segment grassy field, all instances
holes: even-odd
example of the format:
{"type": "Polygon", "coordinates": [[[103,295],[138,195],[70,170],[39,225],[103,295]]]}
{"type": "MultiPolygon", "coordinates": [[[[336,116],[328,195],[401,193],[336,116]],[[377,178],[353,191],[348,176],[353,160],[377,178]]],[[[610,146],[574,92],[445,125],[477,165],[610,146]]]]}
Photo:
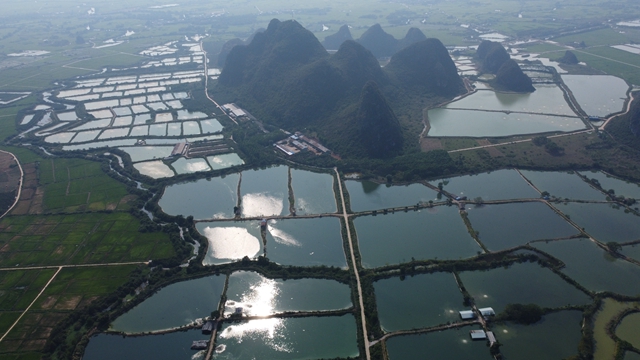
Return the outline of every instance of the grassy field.
{"type": "Polygon", "coordinates": [[[86,214],[77,214],[42,216],[10,216],[0,221],[0,251],[3,255],[0,259],[0,267],[21,266],[52,265],[144,261],[174,256],[174,251],[165,233],[138,233],[139,221],[127,213],[88,213],[86,214]]]}
{"type": "MultiPolygon", "coordinates": [[[[99,297],[111,293],[127,280],[129,275],[137,265],[127,266],[80,268],[68,268],[62,269],[36,302],[33,307],[20,321],[0,345],[0,359],[11,359],[15,358],[26,359],[39,359],[41,355],[36,352],[42,350],[55,325],[72,311],[86,306],[99,297]]],[[[0,312],[0,326],[14,322],[19,312],[0,312]]],[[[41,276],[37,276],[37,280],[41,279],[46,283],[56,270],[43,270],[41,276]]],[[[29,285],[39,292],[44,284],[35,281],[29,285]]],[[[18,277],[20,272],[9,271],[7,277],[18,277]]],[[[33,301],[34,295],[29,302],[33,301]]]]}
{"type": "Polygon", "coordinates": [[[584,50],[576,50],[575,52],[579,60],[584,62],[591,67],[603,71],[608,74],[620,77],[630,83],[640,85],[640,55],[636,55],[612,48],[608,47],[598,47],[584,50]]]}

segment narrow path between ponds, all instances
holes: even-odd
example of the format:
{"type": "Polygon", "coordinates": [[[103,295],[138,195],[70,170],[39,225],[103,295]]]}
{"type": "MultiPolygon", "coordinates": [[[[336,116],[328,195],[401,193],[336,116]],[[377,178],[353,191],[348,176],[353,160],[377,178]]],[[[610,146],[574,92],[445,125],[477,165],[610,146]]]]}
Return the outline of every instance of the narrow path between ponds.
{"type": "Polygon", "coordinates": [[[349,222],[349,216],[347,213],[346,207],[340,175],[337,168],[333,168],[337,176],[342,206],[343,213],[342,215],[344,219],[349,244],[350,254],[353,270],[356,280],[362,328],[365,352],[365,357],[367,360],[371,360],[370,349],[370,345],[368,337],[365,313],[363,299],[362,289],[354,251],[349,222]]]}
{"type": "Polygon", "coordinates": [[[235,119],[228,115],[218,103],[209,96],[208,91],[208,82],[209,78],[208,71],[208,60],[207,53],[204,49],[202,41],[200,43],[200,48],[203,54],[204,58],[204,65],[205,87],[205,96],[221,111],[223,115],[225,115],[233,122],[237,125],[239,125],[238,124],[235,119]]]}
{"type": "Polygon", "coordinates": [[[5,333],[0,339],[1,343],[5,338],[12,330],[18,323],[22,318],[30,309],[44,292],[51,283],[56,277],[58,274],[63,268],[64,267],[60,266],[53,276],[52,276],[46,284],[35,298],[30,304],[12,325],[5,333]]]}

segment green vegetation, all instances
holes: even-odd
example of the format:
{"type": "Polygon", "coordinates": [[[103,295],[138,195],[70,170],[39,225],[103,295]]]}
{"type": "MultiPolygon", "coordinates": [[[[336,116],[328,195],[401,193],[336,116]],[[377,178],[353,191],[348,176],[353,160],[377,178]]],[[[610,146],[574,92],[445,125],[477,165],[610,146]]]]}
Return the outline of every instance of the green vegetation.
{"type": "Polygon", "coordinates": [[[544,310],[539,306],[535,304],[507,304],[503,312],[496,317],[496,320],[501,321],[512,321],[516,323],[521,324],[528,325],[533,324],[541,320],[544,313],[544,310]]]}

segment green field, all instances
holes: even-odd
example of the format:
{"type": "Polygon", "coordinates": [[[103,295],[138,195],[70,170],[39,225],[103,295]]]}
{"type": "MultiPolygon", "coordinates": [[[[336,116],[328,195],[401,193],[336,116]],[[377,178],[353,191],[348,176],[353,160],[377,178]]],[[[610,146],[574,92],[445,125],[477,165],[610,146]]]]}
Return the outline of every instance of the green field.
{"type": "Polygon", "coordinates": [[[3,255],[0,259],[0,267],[48,265],[62,265],[96,263],[143,261],[170,257],[175,254],[166,233],[138,233],[139,221],[128,213],[86,213],[82,214],[29,216],[10,216],[0,221],[0,245],[3,255]]]}

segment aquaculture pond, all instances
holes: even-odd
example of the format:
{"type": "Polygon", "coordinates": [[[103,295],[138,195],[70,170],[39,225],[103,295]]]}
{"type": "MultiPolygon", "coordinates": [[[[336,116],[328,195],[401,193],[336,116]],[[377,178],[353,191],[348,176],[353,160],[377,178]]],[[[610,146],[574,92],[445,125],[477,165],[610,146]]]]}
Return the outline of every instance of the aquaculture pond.
{"type": "Polygon", "coordinates": [[[213,170],[217,170],[224,169],[234,166],[243,165],[244,161],[235,153],[231,153],[229,154],[225,154],[212,156],[208,156],[206,159],[213,170]]]}
{"type": "Polygon", "coordinates": [[[569,132],[584,129],[586,125],[579,118],[562,116],[543,115],[524,113],[510,113],[490,111],[437,108],[428,111],[430,128],[428,136],[458,136],[481,137],[491,137],[508,136],[520,134],[530,134],[546,132],[569,132]]]}
{"type": "Polygon", "coordinates": [[[334,183],[334,176],[324,173],[317,173],[295,169],[291,169],[292,185],[295,202],[294,206],[297,214],[311,214],[334,213],[337,211],[336,200],[333,187],[334,183]]]}
{"type": "Polygon", "coordinates": [[[622,247],[620,251],[621,253],[638,261],[640,261],[640,244],[635,244],[631,245],[627,245],[622,247]]]}
{"type": "Polygon", "coordinates": [[[378,313],[381,325],[384,331],[389,332],[419,328],[426,328],[459,320],[459,312],[462,308],[463,297],[458,288],[453,273],[434,273],[432,274],[424,274],[407,277],[403,280],[397,277],[378,281],[374,283],[378,313]]]}
{"type": "Polygon", "coordinates": [[[520,94],[522,93],[506,93],[489,90],[479,90],[475,93],[460,100],[454,102],[447,105],[446,108],[504,111],[511,111],[560,115],[576,116],[564,99],[564,95],[561,89],[555,85],[551,85],[535,84],[536,91],[532,93],[520,94]]]}
{"type": "Polygon", "coordinates": [[[561,204],[554,204],[560,211],[569,216],[579,226],[584,228],[589,235],[604,243],[612,241],[621,243],[640,239],[640,217],[631,212],[625,212],[625,208],[619,207],[618,205],[608,204],[576,203],[561,204]]]}
{"type": "Polygon", "coordinates": [[[346,268],[346,261],[339,219],[334,217],[324,217],[326,218],[273,220],[268,221],[266,236],[267,242],[266,248],[267,258],[279,264],[301,266],[318,266],[322,265],[346,268]]]}
{"type": "Polygon", "coordinates": [[[421,184],[414,184],[403,186],[389,186],[368,181],[345,181],[350,200],[350,206],[352,211],[357,212],[372,210],[377,210],[386,208],[412,206],[420,202],[427,202],[430,200],[436,200],[437,193],[433,190],[421,184]]]}
{"type": "Polygon", "coordinates": [[[169,329],[187,325],[198,319],[210,316],[211,312],[217,309],[223,292],[226,278],[225,276],[210,276],[176,283],[163,288],[155,294],[115,320],[111,325],[111,330],[129,333],[139,333],[169,329]]]}
{"type": "Polygon", "coordinates": [[[548,206],[541,202],[529,202],[525,203],[516,203],[478,206],[469,204],[467,208],[468,216],[474,230],[479,231],[479,238],[486,247],[493,251],[505,249],[525,244],[530,241],[535,240],[561,238],[579,234],[579,232],[548,206]]]}
{"type": "Polygon", "coordinates": [[[629,182],[613,177],[601,172],[582,172],[580,173],[590,179],[596,179],[600,184],[602,189],[606,191],[610,190],[614,190],[616,196],[623,196],[629,198],[640,199],[640,185],[635,183],[629,182]]]}
{"type": "Polygon", "coordinates": [[[640,327],[640,312],[636,312],[628,315],[624,317],[620,324],[615,328],[615,333],[619,338],[632,344],[635,348],[640,349],[640,334],[637,332],[640,327]]]}
{"type": "Polygon", "coordinates": [[[640,354],[634,352],[628,351],[627,351],[623,360],[640,360],[640,354]]]}
{"type": "Polygon", "coordinates": [[[203,265],[215,265],[227,263],[240,260],[246,256],[250,258],[254,258],[263,254],[263,242],[261,238],[259,221],[240,221],[238,222],[227,221],[223,222],[197,223],[196,227],[199,232],[208,239],[209,245],[207,249],[207,253],[203,261],[203,265]]]}
{"type": "Polygon", "coordinates": [[[75,145],[67,145],[62,147],[62,150],[67,151],[81,150],[85,150],[106,147],[117,147],[131,145],[135,145],[135,140],[129,139],[123,140],[115,140],[101,141],[81,144],[75,145]]]}
{"type": "Polygon", "coordinates": [[[471,200],[480,197],[484,200],[497,200],[512,199],[535,198],[540,197],[539,193],[525,181],[519,173],[515,170],[500,170],[492,172],[437,180],[430,183],[436,187],[441,182],[444,190],[457,196],[465,196],[471,200]]]}
{"type": "Polygon", "coordinates": [[[469,234],[457,208],[451,207],[439,206],[418,211],[398,212],[393,214],[357,217],[354,221],[358,236],[358,244],[364,267],[371,268],[411,261],[412,257],[418,260],[429,259],[456,259],[472,257],[482,250],[469,234]]]}
{"type": "Polygon", "coordinates": [[[424,360],[427,353],[429,360],[450,360],[454,359],[475,360],[493,360],[485,341],[471,341],[469,330],[482,330],[477,326],[472,326],[431,333],[416,335],[409,335],[392,337],[386,341],[387,349],[390,360],[424,360]]]}
{"type": "Polygon", "coordinates": [[[211,169],[205,159],[200,158],[190,159],[180,158],[171,164],[178,174],[186,174],[205,171],[210,171],[211,169]]]}
{"type": "Polygon", "coordinates": [[[461,281],[469,293],[473,296],[478,307],[491,307],[497,312],[501,312],[507,304],[513,304],[517,303],[524,304],[533,303],[545,307],[560,307],[568,304],[579,305],[590,303],[592,299],[548,269],[533,263],[516,263],[507,268],[499,268],[483,271],[468,271],[460,273],[461,281]]]}
{"type": "Polygon", "coordinates": [[[576,354],[581,336],[582,313],[578,311],[563,311],[546,315],[537,323],[530,325],[522,325],[511,323],[496,326],[493,330],[496,337],[502,345],[500,349],[506,359],[520,360],[565,359],[576,354]]]}
{"type": "Polygon", "coordinates": [[[120,147],[119,149],[127,153],[131,158],[131,162],[136,162],[149,160],[156,159],[161,159],[171,155],[174,147],[172,146],[131,146],[129,147],[120,147]]]}
{"type": "Polygon", "coordinates": [[[246,217],[280,215],[289,214],[288,185],[288,167],[282,166],[278,166],[265,169],[257,170],[243,171],[240,189],[242,196],[242,214],[246,217]]]}
{"type": "Polygon", "coordinates": [[[100,134],[101,130],[90,130],[88,131],[84,131],[78,132],[71,142],[74,143],[84,142],[93,140],[100,134]]]}
{"type": "Polygon", "coordinates": [[[219,360],[242,360],[265,359],[301,360],[306,359],[358,357],[359,352],[357,342],[357,332],[355,319],[352,314],[339,317],[315,317],[254,320],[231,324],[224,324],[216,342],[219,348],[213,358],[219,360]]]}
{"type": "Polygon", "coordinates": [[[534,246],[562,260],[567,265],[561,271],[569,276],[588,289],[594,291],[610,291],[624,295],[633,296],[640,296],[640,267],[623,260],[614,258],[588,239],[568,240],[545,243],[535,243],[534,246]]]}
{"type": "Polygon", "coordinates": [[[548,172],[521,170],[521,173],[541,192],[547,191],[551,195],[562,199],[566,198],[574,200],[594,200],[605,201],[606,197],[603,193],[593,188],[575,173],[557,172],[548,172]]]}
{"type": "Polygon", "coordinates": [[[569,88],[573,94],[581,108],[590,116],[596,116],[603,117],[613,113],[622,111],[626,99],[629,86],[623,79],[608,75],[562,75],[562,80],[569,88]]]}
{"type": "Polygon", "coordinates": [[[148,176],[155,179],[173,177],[174,173],[169,166],[165,165],[160,159],[156,161],[141,162],[133,164],[133,167],[140,172],[140,174],[148,176]]]}
{"type": "Polygon", "coordinates": [[[88,344],[83,357],[84,360],[111,360],[115,359],[124,360],[154,359],[161,360],[191,360],[198,352],[190,349],[192,342],[196,340],[206,340],[211,337],[208,335],[203,335],[199,329],[182,332],[177,332],[161,335],[152,335],[136,337],[124,337],[120,335],[100,334],[91,338],[88,344]]]}
{"type": "Polygon", "coordinates": [[[176,184],[166,187],[164,193],[159,202],[159,205],[166,214],[173,215],[193,216],[196,219],[234,218],[233,208],[237,205],[238,198],[237,191],[239,178],[239,174],[231,174],[224,177],[219,177],[208,179],[202,179],[195,181],[176,184]]]}
{"type": "Polygon", "coordinates": [[[249,316],[265,316],[290,311],[320,311],[345,309],[351,307],[351,291],[348,285],[331,280],[318,279],[272,280],[254,272],[240,271],[232,274],[229,279],[229,283],[226,295],[225,314],[234,313],[237,308],[242,308],[242,312],[249,316]]]}

